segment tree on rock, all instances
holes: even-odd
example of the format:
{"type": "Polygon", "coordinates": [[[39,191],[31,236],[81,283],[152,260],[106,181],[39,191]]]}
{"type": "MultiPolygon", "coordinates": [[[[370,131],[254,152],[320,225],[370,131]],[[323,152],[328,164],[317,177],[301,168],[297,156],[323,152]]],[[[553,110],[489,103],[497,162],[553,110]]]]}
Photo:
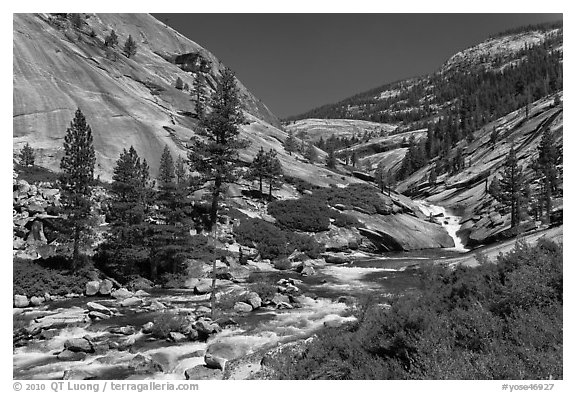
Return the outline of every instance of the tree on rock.
{"type": "Polygon", "coordinates": [[[137,45],[135,41],[133,39],[131,35],[129,35],[126,41],[125,41],[123,50],[125,54],[128,58],[135,56],[137,52],[137,45]]]}
{"type": "Polygon", "coordinates": [[[534,166],[537,172],[540,176],[543,183],[543,198],[546,211],[546,218],[549,223],[550,220],[550,216],[552,208],[552,196],[558,187],[559,177],[557,166],[560,162],[561,156],[559,149],[554,144],[553,138],[549,128],[546,128],[543,133],[538,149],[539,154],[534,166]]]}
{"type": "Polygon", "coordinates": [[[318,154],[313,144],[309,143],[308,144],[306,148],[304,156],[310,163],[314,164],[318,159],[318,154]]]}
{"type": "Polygon", "coordinates": [[[284,142],[284,148],[287,153],[291,156],[293,152],[299,151],[298,150],[298,146],[297,141],[292,131],[289,131],[287,137],[284,142]]]}
{"type": "Polygon", "coordinates": [[[20,165],[25,166],[33,166],[35,162],[35,158],[34,149],[28,144],[30,143],[26,143],[19,155],[20,161],[20,165]]]}
{"type": "Polygon", "coordinates": [[[527,184],[528,184],[524,174],[523,169],[518,163],[514,147],[512,146],[504,164],[504,169],[498,182],[493,188],[495,190],[494,195],[498,201],[508,207],[511,214],[511,228],[517,227],[520,222],[521,215],[521,210],[526,201],[527,193],[528,189],[527,184]]]}
{"type": "Polygon", "coordinates": [[[210,216],[211,228],[215,226],[218,214],[218,205],[226,183],[235,182],[239,176],[239,169],[237,163],[239,150],[248,146],[248,141],[239,138],[239,126],[245,122],[234,74],[230,69],[226,68],[223,73],[220,82],[210,100],[212,111],[204,116],[201,120],[201,128],[199,133],[202,138],[194,137],[192,144],[192,150],[188,156],[192,171],[199,172],[204,183],[210,183],[211,189],[211,201],[210,216]]]}
{"type": "Polygon", "coordinates": [[[72,122],[66,133],[64,141],[64,155],[61,161],[60,166],[62,173],[60,177],[60,181],[62,192],[63,205],[73,228],[73,239],[74,243],[72,265],[73,271],[78,267],[80,242],[82,233],[88,229],[88,221],[91,205],[91,191],[94,180],[95,152],[93,145],[92,131],[80,109],[78,109],[72,122]]]}
{"type": "Polygon", "coordinates": [[[247,178],[251,180],[256,180],[259,182],[259,186],[260,198],[263,194],[263,181],[266,176],[267,166],[267,154],[261,146],[256,156],[251,163],[248,171],[247,178]]]}
{"type": "Polygon", "coordinates": [[[105,46],[111,48],[115,47],[118,43],[118,37],[114,30],[112,30],[109,35],[105,37],[105,41],[104,44],[105,46]]]}
{"type": "Polygon", "coordinates": [[[269,191],[268,196],[269,200],[272,200],[272,192],[274,188],[279,188],[283,174],[282,166],[280,161],[277,156],[277,151],[271,148],[266,155],[266,178],[268,179],[269,187],[269,191]]]}
{"type": "Polygon", "coordinates": [[[184,84],[181,78],[179,77],[177,77],[177,79],[175,83],[175,88],[179,90],[183,90],[184,84]]]}
{"type": "Polygon", "coordinates": [[[328,156],[326,162],[326,166],[331,169],[336,169],[337,160],[336,157],[334,147],[333,145],[329,145],[328,150],[328,156]]]}

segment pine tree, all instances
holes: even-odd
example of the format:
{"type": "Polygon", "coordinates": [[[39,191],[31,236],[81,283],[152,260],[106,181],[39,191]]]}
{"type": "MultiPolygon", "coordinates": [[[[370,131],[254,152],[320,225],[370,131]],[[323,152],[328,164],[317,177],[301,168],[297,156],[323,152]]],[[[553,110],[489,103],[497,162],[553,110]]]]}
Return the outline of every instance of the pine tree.
{"type": "Polygon", "coordinates": [[[307,147],[304,155],[307,160],[311,163],[314,164],[318,159],[318,154],[313,144],[309,143],[307,147]]]}
{"type": "Polygon", "coordinates": [[[60,164],[61,171],[60,182],[64,207],[73,228],[73,240],[74,244],[72,262],[73,271],[77,269],[79,260],[79,250],[82,233],[86,231],[92,202],[90,198],[94,177],[94,168],[96,160],[91,129],[80,109],[76,110],[75,116],[65,136],[64,143],[64,155],[60,164]]]}
{"type": "Polygon", "coordinates": [[[198,118],[201,119],[203,118],[205,111],[205,104],[206,100],[204,84],[204,79],[203,74],[197,73],[196,77],[193,83],[193,95],[194,93],[196,98],[195,105],[195,110],[198,118]]]}
{"type": "Polygon", "coordinates": [[[287,137],[284,141],[284,148],[287,153],[291,156],[293,152],[295,152],[298,150],[297,145],[297,141],[292,131],[289,131],[287,137]]]}
{"type": "Polygon", "coordinates": [[[429,183],[434,186],[435,184],[436,186],[437,176],[437,169],[435,165],[430,171],[429,178],[429,183]]]}
{"type": "Polygon", "coordinates": [[[178,158],[176,161],[175,167],[175,171],[176,181],[179,186],[184,185],[186,181],[186,164],[185,160],[182,156],[178,156],[178,158]]]}
{"type": "Polygon", "coordinates": [[[182,90],[184,85],[183,80],[179,77],[177,77],[177,79],[175,83],[175,88],[179,90],[182,90]]]}
{"type": "Polygon", "coordinates": [[[248,178],[259,182],[259,188],[260,196],[263,197],[263,181],[266,176],[267,166],[267,154],[261,146],[256,156],[250,165],[248,173],[248,178]]]}
{"type": "Polygon", "coordinates": [[[550,220],[550,216],[552,208],[552,196],[558,186],[559,177],[557,167],[561,156],[559,150],[554,144],[553,138],[549,128],[545,128],[538,149],[539,154],[535,164],[537,172],[542,178],[543,182],[543,195],[542,195],[546,209],[546,218],[549,223],[550,220]]]}
{"type": "Polygon", "coordinates": [[[118,43],[118,37],[114,30],[112,30],[109,35],[105,37],[105,41],[104,44],[105,46],[111,48],[115,47],[118,43]]]}
{"type": "Polygon", "coordinates": [[[77,13],[70,13],[69,16],[71,23],[74,28],[79,29],[82,27],[83,22],[81,14],[77,13]]]}
{"type": "Polygon", "coordinates": [[[351,156],[351,162],[353,167],[356,167],[358,160],[357,154],[355,150],[353,150],[351,156]]]}
{"type": "Polygon", "coordinates": [[[384,188],[386,187],[387,183],[387,172],[385,168],[384,162],[380,162],[377,167],[375,173],[375,180],[379,187],[382,193],[384,193],[384,188]]]}
{"type": "Polygon", "coordinates": [[[494,126],[491,132],[490,137],[490,141],[492,148],[493,149],[494,149],[498,140],[499,133],[498,132],[496,128],[496,126],[494,126]]]}
{"type": "Polygon", "coordinates": [[[26,143],[19,155],[20,161],[20,165],[25,166],[34,166],[35,161],[35,157],[34,150],[29,144],[30,143],[26,143]]]}
{"type": "Polygon", "coordinates": [[[242,112],[238,89],[233,72],[227,68],[224,72],[215,92],[210,100],[212,111],[203,117],[199,134],[205,139],[193,138],[192,149],[188,156],[191,166],[191,170],[199,172],[204,183],[209,182],[211,186],[211,200],[210,219],[211,227],[214,228],[217,220],[218,212],[218,205],[226,183],[235,182],[239,176],[239,169],[237,163],[238,151],[248,146],[248,142],[239,138],[239,126],[244,123],[245,119],[242,112]]]}
{"type": "Polygon", "coordinates": [[[142,265],[146,264],[149,259],[150,254],[147,242],[147,228],[149,224],[145,221],[149,213],[149,202],[151,198],[152,191],[149,179],[148,166],[145,160],[141,161],[135,149],[132,145],[129,150],[124,149],[116,163],[111,188],[112,193],[109,211],[110,230],[106,242],[100,245],[98,260],[101,268],[112,273],[119,274],[123,277],[142,273],[142,265]]]}
{"type": "Polygon", "coordinates": [[[527,182],[522,168],[518,163],[514,147],[512,146],[504,164],[504,168],[501,174],[501,178],[497,184],[500,190],[494,193],[497,200],[501,203],[508,207],[511,214],[511,228],[517,227],[521,218],[520,214],[526,198],[527,182]]]}
{"type": "Polygon", "coordinates": [[[159,171],[159,186],[164,187],[174,184],[175,175],[175,171],[174,162],[169,149],[166,144],[161,157],[159,171]]]}
{"type": "Polygon", "coordinates": [[[123,50],[125,54],[128,58],[135,56],[137,52],[137,45],[135,41],[133,40],[131,35],[130,34],[125,42],[123,50]]]}
{"type": "Polygon", "coordinates": [[[281,183],[281,179],[283,174],[281,162],[277,157],[277,151],[271,148],[266,155],[266,168],[265,175],[268,181],[269,185],[269,191],[268,196],[269,200],[272,200],[272,192],[274,188],[278,188],[281,183]]]}
{"type": "Polygon", "coordinates": [[[336,169],[337,160],[336,159],[335,152],[333,146],[330,146],[328,149],[328,158],[327,156],[326,166],[331,169],[336,169]]]}

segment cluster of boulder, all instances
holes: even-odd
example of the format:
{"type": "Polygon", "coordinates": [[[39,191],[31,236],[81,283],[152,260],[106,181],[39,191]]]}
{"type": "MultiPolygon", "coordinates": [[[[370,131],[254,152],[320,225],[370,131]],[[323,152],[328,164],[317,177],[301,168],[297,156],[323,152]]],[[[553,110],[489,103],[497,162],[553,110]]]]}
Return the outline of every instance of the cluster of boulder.
{"type": "Polygon", "coordinates": [[[13,178],[13,256],[29,259],[38,259],[42,250],[41,246],[46,245],[50,243],[46,237],[44,231],[44,226],[52,220],[58,219],[58,216],[48,214],[49,207],[56,207],[60,206],[60,190],[52,187],[50,183],[46,183],[30,184],[25,180],[17,178],[17,174],[14,173],[13,178]]]}

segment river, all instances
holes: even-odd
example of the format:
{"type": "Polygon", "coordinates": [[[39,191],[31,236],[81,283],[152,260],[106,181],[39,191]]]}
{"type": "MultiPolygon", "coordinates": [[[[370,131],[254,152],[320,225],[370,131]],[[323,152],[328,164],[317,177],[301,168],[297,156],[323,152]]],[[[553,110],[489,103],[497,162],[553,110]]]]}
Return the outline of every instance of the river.
{"type": "MultiPolygon", "coordinates": [[[[358,256],[348,263],[341,265],[326,265],[316,269],[316,275],[302,276],[294,272],[265,271],[254,273],[253,280],[263,279],[272,280],[290,277],[296,280],[300,292],[307,295],[300,308],[285,310],[260,309],[243,315],[233,316],[239,324],[213,336],[206,342],[169,343],[164,340],[156,340],[138,330],[145,323],[153,320],[161,313],[144,311],[139,307],[119,307],[120,314],[109,319],[90,323],[77,323],[72,326],[57,329],[53,337],[29,340],[25,346],[15,347],[13,353],[13,378],[18,379],[61,379],[66,370],[71,370],[91,378],[102,379],[124,379],[134,377],[138,379],[184,379],[184,370],[204,363],[203,353],[210,344],[216,341],[227,341],[248,348],[247,352],[309,336],[330,321],[344,322],[354,319],[349,310],[350,301],[369,296],[380,302],[385,302],[387,297],[416,289],[419,284],[417,273],[420,265],[451,257],[467,251],[456,235],[460,219],[443,208],[420,201],[419,205],[424,214],[437,216],[440,222],[454,239],[456,246],[451,249],[433,250],[358,256]],[[135,343],[129,351],[110,350],[107,354],[97,355],[93,354],[80,361],[59,361],[55,355],[62,350],[66,339],[88,336],[101,339],[111,335],[109,328],[134,325],[137,331],[125,338],[133,338],[135,343]],[[163,371],[152,374],[133,376],[127,365],[137,352],[151,357],[162,365],[163,371]]],[[[82,314],[88,301],[97,301],[103,305],[112,307],[116,304],[109,298],[91,298],[81,297],[34,308],[14,316],[14,324],[19,326],[35,318],[41,319],[55,315],[82,314]]],[[[207,296],[196,296],[189,290],[152,290],[151,297],[173,308],[181,310],[193,310],[198,306],[207,304],[207,296]]]]}

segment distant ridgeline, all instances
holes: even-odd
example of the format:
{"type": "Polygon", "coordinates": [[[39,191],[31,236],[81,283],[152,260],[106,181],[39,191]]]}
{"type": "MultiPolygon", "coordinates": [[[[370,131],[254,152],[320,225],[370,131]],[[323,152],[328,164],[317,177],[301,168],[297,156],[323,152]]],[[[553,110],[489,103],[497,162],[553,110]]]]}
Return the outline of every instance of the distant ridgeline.
{"type": "MultiPolygon", "coordinates": [[[[496,36],[520,41],[523,33],[533,31],[543,35],[537,44],[526,44],[516,51],[507,51],[501,50],[491,54],[479,55],[473,63],[461,68],[455,67],[446,70],[446,65],[431,75],[393,82],[350,97],[335,104],[328,104],[299,115],[285,119],[291,121],[308,118],[343,118],[372,121],[383,123],[399,123],[412,129],[416,129],[438,116],[453,116],[461,120],[463,130],[506,114],[526,104],[527,100],[532,101],[562,89],[562,49],[563,35],[561,21],[511,30],[496,36]],[[513,33],[516,37],[508,37],[513,33]]],[[[496,40],[492,37],[488,42],[496,40]]]]}
{"type": "Polygon", "coordinates": [[[474,140],[474,131],[502,116],[524,107],[528,110],[531,103],[541,98],[562,90],[563,42],[562,21],[510,30],[453,56],[441,69],[431,75],[394,82],[351,97],[335,104],[326,105],[287,119],[291,121],[307,118],[343,118],[395,124],[399,126],[394,133],[420,129],[428,129],[427,141],[420,146],[411,142],[412,158],[397,173],[398,179],[403,179],[434,157],[443,156],[461,140],[474,140]]]}

